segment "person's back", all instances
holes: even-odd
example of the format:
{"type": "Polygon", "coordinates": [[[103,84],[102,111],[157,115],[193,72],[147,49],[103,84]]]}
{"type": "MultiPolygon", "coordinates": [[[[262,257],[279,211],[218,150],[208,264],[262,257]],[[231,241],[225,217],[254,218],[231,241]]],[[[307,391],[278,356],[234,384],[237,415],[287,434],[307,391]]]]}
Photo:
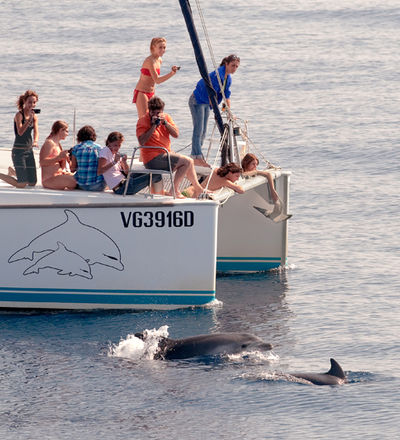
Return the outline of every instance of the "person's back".
{"type": "Polygon", "coordinates": [[[98,158],[101,148],[101,146],[95,143],[96,137],[94,129],[90,126],[84,126],[79,131],[77,137],[79,144],[74,146],[71,152],[71,171],[76,171],[75,176],[74,176],[80,189],[90,191],[103,191],[106,185],[103,176],[97,174],[98,164],[98,158]]]}
{"type": "MultiPolygon", "coordinates": [[[[231,189],[236,192],[240,194],[244,193],[243,188],[235,183],[240,177],[242,169],[234,163],[229,163],[213,171],[201,185],[202,188],[208,192],[213,192],[225,187],[231,189]]],[[[195,197],[194,188],[191,186],[182,191],[182,194],[187,197],[195,197]]]]}

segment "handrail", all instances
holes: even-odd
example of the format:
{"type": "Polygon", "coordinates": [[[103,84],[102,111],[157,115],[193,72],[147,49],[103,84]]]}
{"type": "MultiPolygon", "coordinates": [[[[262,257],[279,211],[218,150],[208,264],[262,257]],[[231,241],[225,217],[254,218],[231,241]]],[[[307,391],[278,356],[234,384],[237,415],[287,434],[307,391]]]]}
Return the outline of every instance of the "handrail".
{"type": "Polygon", "coordinates": [[[146,169],[146,171],[143,170],[140,172],[149,174],[154,173],[164,174],[162,173],[168,172],[170,176],[172,193],[174,198],[176,198],[176,193],[173,178],[173,172],[171,164],[170,156],[170,152],[164,147],[154,146],[139,146],[134,148],[131,158],[130,165],[128,173],[126,180],[123,196],[126,196],[129,180],[132,173],[132,168],[135,155],[137,150],[142,149],[159,149],[164,150],[167,155],[168,160],[169,170],[160,170],[146,169]]]}

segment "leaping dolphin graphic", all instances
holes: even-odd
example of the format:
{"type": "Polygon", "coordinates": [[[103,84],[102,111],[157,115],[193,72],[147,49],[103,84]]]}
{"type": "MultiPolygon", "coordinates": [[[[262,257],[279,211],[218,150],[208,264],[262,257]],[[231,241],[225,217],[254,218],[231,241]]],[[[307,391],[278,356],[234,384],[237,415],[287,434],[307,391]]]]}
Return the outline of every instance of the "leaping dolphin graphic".
{"type": "Polygon", "coordinates": [[[35,264],[27,268],[23,273],[25,275],[36,273],[37,274],[44,269],[52,269],[57,270],[58,275],[80,276],[89,279],[93,278],[89,264],[78,254],[67,249],[63,243],[57,242],[58,248],[54,251],[49,253],[37,260],[35,264]]]}
{"type": "Polygon", "coordinates": [[[77,215],[67,208],[64,212],[66,216],[66,220],[57,226],[37,236],[26,246],[18,250],[9,258],[8,262],[11,263],[25,259],[32,261],[36,258],[36,254],[41,254],[46,253],[45,256],[57,250],[60,239],[62,240],[68,250],[77,254],[85,260],[91,266],[95,264],[100,264],[122,271],[124,266],[121,260],[121,253],[119,247],[109,236],[99,229],[81,222],[77,215]]]}
{"type": "Polygon", "coordinates": [[[331,358],[330,360],[331,366],[330,370],[326,373],[290,373],[290,376],[293,376],[297,378],[303,379],[316,385],[341,385],[348,382],[345,374],[338,362],[331,358]]]}
{"type": "MultiPolygon", "coordinates": [[[[159,351],[154,358],[159,359],[164,359],[168,360],[179,359],[185,359],[194,357],[231,354],[236,354],[245,351],[258,350],[267,351],[272,349],[272,345],[263,341],[257,336],[247,333],[215,333],[217,334],[202,335],[181,339],[162,338],[159,342],[159,351]]],[[[136,333],[135,336],[145,341],[146,337],[144,333],[136,333]]]]}

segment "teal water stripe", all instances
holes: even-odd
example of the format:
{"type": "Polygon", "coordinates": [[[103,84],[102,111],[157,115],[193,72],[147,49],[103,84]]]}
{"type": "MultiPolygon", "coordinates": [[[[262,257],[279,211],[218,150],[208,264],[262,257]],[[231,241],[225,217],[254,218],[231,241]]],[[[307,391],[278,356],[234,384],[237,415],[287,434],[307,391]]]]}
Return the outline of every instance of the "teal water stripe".
{"type": "Polygon", "coordinates": [[[50,303],[99,304],[138,305],[142,305],[146,304],[153,305],[203,305],[215,300],[215,295],[203,296],[162,295],[161,296],[155,295],[90,295],[84,294],[80,295],[72,294],[63,294],[37,293],[33,294],[15,293],[6,293],[0,293],[0,306],[1,302],[38,303],[50,303]]]}
{"type": "Polygon", "coordinates": [[[245,260],[263,261],[267,261],[265,262],[272,261],[281,261],[281,258],[279,257],[217,257],[217,261],[227,260],[230,261],[238,261],[242,260],[247,261],[245,260]]]}
{"type": "Polygon", "coordinates": [[[245,272],[262,271],[267,271],[276,268],[280,266],[280,260],[275,262],[237,262],[239,261],[225,262],[217,261],[217,272],[241,271],[245,272]]]}
{"type": "Polygon", "coordinates": [[[125,294],[129,295],[136,294],[159,294],[192,295],[206,295],[215,294],[215,290],[146,290],[126,290],[104,289],[68,289],[46,288],[29,288],[7,287],[0,287],[0,292],[50,292],[56,294],[59,292],[85,293],[100,294],[125,294]]]}

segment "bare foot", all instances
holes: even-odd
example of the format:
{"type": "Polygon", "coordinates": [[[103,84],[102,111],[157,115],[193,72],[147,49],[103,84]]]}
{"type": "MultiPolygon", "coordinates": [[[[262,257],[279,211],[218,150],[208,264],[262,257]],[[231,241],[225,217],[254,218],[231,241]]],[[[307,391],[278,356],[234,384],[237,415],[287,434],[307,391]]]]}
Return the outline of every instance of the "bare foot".
{"type": "Polygon", "coordinates": [[[211,168],[211,166],[202,158],[194,158],[193,161],[195,166],[199,166],[211,168]]]}
{"type": "MultiPolygon", "coordinates": [[[[187,197],[180,192],[176,191],[175,197],[179,199],[183,199],[187,197]]],[[[167,191],[169,192],[165,192],[164,195],[174,197],[174,195],[172,191],[167,191]]]]}

